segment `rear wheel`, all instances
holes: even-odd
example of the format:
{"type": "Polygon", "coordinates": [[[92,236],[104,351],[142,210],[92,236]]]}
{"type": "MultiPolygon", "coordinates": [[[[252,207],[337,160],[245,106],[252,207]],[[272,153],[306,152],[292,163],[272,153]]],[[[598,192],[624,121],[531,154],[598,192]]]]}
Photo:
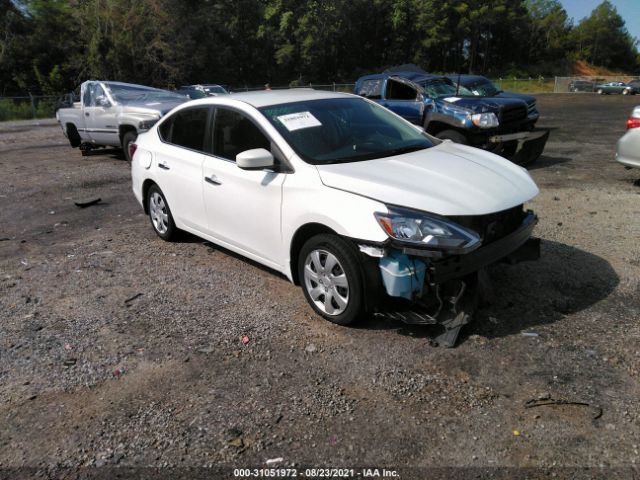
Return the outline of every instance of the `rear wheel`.
{"type": "Polygon", "coordinates": [[[137,132],[134,130],[129,130],[123,135],[122,140],[122,148],[124,153],[125,159],[129,162],[131,162],[130,149],[130,145],[134,143],[137,138],[137,132]]]}
{"type": "Polygon", "coordinates": [[[359,263],[358,255],[353,246],[338,236],[329,234],[320,234],[309,239],[303,246],[298,259],[298,274],[305,297],[315,312],[327,320],[340,325],[350,325],[363,317],[365,308],[362,273],[359,263]]]}
{"type": "Polygon", "coordinates": [[[440,139],[447,139],[451,140],[456,143],[464,144],[466,145],[468,143],[467,139],[464,135],[457,131],[453,130],[443,130],[435,136],[440,139]]]}
{"type": "Polygon", "coordinates": [[[176,227],[168,204],[160,188],[156,185],[152,185],[147,194],[147,204],[151,223],[157,235],[165,241],[170,241],[176,238],[178,231],[176,227]]]}

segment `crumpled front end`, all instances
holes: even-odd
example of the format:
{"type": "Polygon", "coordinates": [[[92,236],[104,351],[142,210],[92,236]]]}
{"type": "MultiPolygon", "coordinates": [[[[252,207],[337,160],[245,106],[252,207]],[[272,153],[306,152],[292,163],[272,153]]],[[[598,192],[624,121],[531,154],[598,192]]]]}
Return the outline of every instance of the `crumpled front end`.
{"type": "Polygon", "coordinates": [[[539,259],[540,253],[540,240],[531,237],[538,218],[532,211],[524,211],[522,204],[504,211],[485,215],[448,217],[448,219],[468,231],[477,233],[479,241],[468,248],[433,248],[393,238],[382,245],[358,245],[370,264],[378,265],[376,275],[379,280],[373,288],[375,297],[383,299],[376,303],[377,314],[412,325],[439,325],[443,332],[435,340],[440,344],[450,347],[454,346],[461,328],[471,320],[488,278],[484,273],[486,267],[499,262],[517,263],[522,261],[539,259]]]}

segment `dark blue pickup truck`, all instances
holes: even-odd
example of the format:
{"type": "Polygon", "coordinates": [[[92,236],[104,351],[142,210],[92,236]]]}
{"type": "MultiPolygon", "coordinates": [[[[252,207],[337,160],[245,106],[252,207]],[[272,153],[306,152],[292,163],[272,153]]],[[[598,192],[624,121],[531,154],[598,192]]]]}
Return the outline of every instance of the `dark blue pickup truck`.
{"type": "Polygon", "coordinates": [[[383,73],[363,76],[357,80],[354,92],[377,102],[415,124],[423,127],[426,132],[436,137],[470,145],[500,154],[521,165],[530,164],[541,155],[549,135],[549,131],[535,131],[534,127],[539,115],[534,103],[533,108],[524,99],[498,96],[484,97],[476,95],[462,86],[458,86],[449,78],[415,70],[405,71],[388,70],[383,73]]]}

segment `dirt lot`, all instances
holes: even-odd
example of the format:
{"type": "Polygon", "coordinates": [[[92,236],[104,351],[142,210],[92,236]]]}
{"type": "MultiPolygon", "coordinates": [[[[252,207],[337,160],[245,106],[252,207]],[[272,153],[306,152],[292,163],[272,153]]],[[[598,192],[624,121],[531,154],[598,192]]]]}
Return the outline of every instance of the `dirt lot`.
{"type": "Polygon", "coordinates": [[[114,152],[86,157],[69,147],[54,123],[0,123],[0,460],[0,478],[30,466],[46,477],[93,466],[143,467],[223,467],[204,471],[211,478],[233,478],[232,467],[264,467],[268,458],[284,457],[280,466],[401,468],[402,478],[499,478],[526,478],[520,473],[495,467],[530,467],[527,478],[578,478],[577,472],[559,467],[594,467],[579,478],[639,478],[640,450],[640,188],[632,184],[640,175],[613,162],[616,141],[623,133],[625,120],[639,98],[562,94],[539,96],[540,125],[553,129],[545,154],[530,170],[542,193],[531,205],[541,218],[536,234],[544,240],[541,261],[491,269],[497,298],[468,325],[455,350],[432,346],[434,331],[375,319],[357,328],[337,327],[314,316],[300,290],[275,273],[190,236],[180,243],[166,243],[157,238],[131,192],[128,165],[114,152]],[[526,408],[531,399],[551,399],[581,403],[526,408]],[[100,197],[101,204],[81,210],[73,202],[100,197]]]}

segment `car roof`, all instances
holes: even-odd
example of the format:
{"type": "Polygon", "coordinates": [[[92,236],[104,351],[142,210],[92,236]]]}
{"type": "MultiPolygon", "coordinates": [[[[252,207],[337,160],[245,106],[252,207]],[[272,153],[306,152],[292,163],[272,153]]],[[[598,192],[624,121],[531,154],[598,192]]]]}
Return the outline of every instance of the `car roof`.
{"type": "Polygon", "coordinates": [[[133,87],[137,89],[143,90],[158,91],[167,91],[153,87],[151,87],[144,85],[128,83],[116,81],[104,80],[91,80],[91,82],[98,82],[103,83],[109,85],[113,85],[127,87],[133,87]]]}
{"type": "Polygon", "coordinates": [[[232,106],[240,102],[255,108],[260,108],[268,106],[307,101],[327,99],[348,98],[363,99],[360,96],[346,93],[316,90],[309,88],[295,88],[291,89],[281,89],[274,91],[269,91],[265,90],[245,92],[238,92],[217,96],[208,96],[203,98],[193,99],[186,102],[181,106],[203,106],[207,105],[232,106]]]}
{"type": "Polygon", "coordinates": [[[266,90],[232,93],[223,97],[238,100],[258,108],[266,106],[312,100],[339,98],[351,98],[355,95],[345,93],[316,90],[309,88],[292,88],[294,89],[266,90]]]}
{"type": "Polygon", "coordinates": [[[372,74],[363,76],[358,79],[358,83],[368,80],[372,80],[393,77],[399,77],[407,79],[415,83],[417,83],[428,80],[446,78],[446,77],[439,75],[434,75],[426,73],[417,72],[411,71],[395,71],[391,72],[386,72],[378,74],[372,74]]]}
{"type": "Polygon", "coordinates": [[[459,77],[461,81],[470,81],[468,82],[475,81],[490,81],[487,77],[479,75],[469,74],[447,74],[446,77],[456,82],[459,77]]]}

